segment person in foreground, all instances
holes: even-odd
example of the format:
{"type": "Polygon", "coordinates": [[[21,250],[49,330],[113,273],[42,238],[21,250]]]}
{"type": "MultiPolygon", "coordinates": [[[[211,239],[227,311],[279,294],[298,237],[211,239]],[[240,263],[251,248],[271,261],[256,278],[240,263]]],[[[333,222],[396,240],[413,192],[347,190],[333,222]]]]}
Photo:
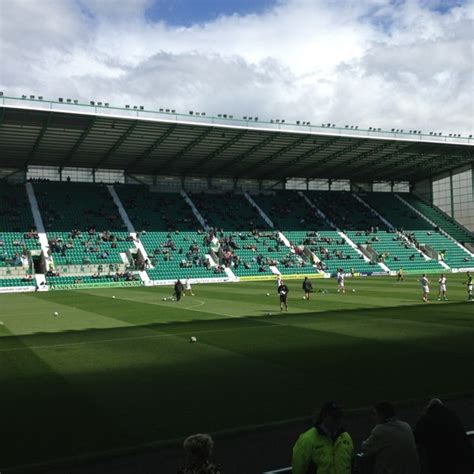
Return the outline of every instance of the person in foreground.
{"type": "Polygon", "coordinates": [[[416,425],[414,431],[415,439],[418,446],[422,463],[430,474],[472,474],[474,470],[474,454],[465,430],[459,417],[439,400],[435,398],[430,401],[416,425]]]}
{"type": "Polygon", "coordinates": [[[293,448],[292,469],[292,474],[351,474],[353,451],[353,440],[343,427],[343,410],[341,405],[334,401],[330,401],[323,404],[314,427],[301,434],[293,448]]]}
{"type": "Polygon", "coordinates": [[[186,455],[186,465],[178,470],[178,474],[220,474],[223,472],[221,467],[211,462],[214,443],[211,437],[207,434],[196,434],[186,438],[183,445],[186,455]]]}
{"type": "Polygon", "coordinates": [[[372,413],[376,423],[370,435],[362,444],[362,454],[373,460],[374,470],[374,474],[420,474],[420,466],[414,436],[411,428],[409,424],[397,419],[394,406],[388,402],[380,402],[374,405],[372,413]]]}

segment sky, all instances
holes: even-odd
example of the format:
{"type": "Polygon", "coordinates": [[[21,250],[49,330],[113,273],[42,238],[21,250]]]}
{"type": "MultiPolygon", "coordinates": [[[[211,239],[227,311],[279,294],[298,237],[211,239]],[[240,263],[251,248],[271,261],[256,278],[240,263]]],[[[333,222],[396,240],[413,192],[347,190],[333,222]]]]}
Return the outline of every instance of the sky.
{"type": "Polygon", "coordinates": [[[202,111],[210,115],[258,116],[261,120],[277,119],[309,121],[314,124],[330,123],[389,129],[398,128],[468,135],[474,133],[474,0],[34,0],[0,0],[0,91],[9,96],[40,95],[50,99],[66,97],[86,102],[92,100],[106,102],[116,106],[143,105],[146,109],[171,108],[181,112],[202,111]]]}

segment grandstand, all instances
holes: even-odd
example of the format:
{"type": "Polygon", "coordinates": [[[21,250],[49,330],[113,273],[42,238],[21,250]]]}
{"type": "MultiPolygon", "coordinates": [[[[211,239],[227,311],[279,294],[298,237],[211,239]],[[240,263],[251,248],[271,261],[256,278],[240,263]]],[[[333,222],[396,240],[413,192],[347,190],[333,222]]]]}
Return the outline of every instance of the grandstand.
{"type": "Polygon", "coordinates": [[[474,268],[474,206],[472,198],[472,138],[390,131],[265,122],[130,109],[1,96],[0,148],[2,185],[0,189],[0,284],[4,290],[40,289],[133,282],[146,285],[168,283],[180,278],[195,281],[231,281],[272,278],[276,275],[330,277],[338,271],[369,275],[392,274],[402,267],[409,272],[456,272],[474,268]],[[448,209],[436,192],[438,180],[466,175],[464,190],[472,199],[458,209],[454,193],[448,209]],[[31,189],[24,188],[28,179],[34,181],[31,189]]]}

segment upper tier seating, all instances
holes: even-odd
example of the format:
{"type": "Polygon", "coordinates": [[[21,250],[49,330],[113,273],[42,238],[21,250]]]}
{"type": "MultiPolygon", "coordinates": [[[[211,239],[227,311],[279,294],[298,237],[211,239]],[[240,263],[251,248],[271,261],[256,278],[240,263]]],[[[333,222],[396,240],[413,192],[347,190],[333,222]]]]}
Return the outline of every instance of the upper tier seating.
{"type": "Polygon", "coordinates": [[[314,191],[305,193],[327,217],[340,229],[344,231],[354,230],[387,229],[387,227],[380,218],[353,196],[352,193],[344,191],[314,191]]]}
{"type": "MultiPolygon", "coordinates": [[[[347,272],[352,268],[357,272],[368,272],[381,271],[380,267],[369,264],[335,231],[331,227],[324,219],[320,217],[312,207],[307,203],[305,199],[296,192],[287,191],[272,195],[259,196],[254,199],[273,222],[279,226],[285,236],[289,239],[291,244],[297,247],[306,246],[322,261],[321,269],[335,274],[341,267],[347,272]]],[[[305,193],[310,199],[316,201],[320,193],[305,193]]]]}
{"type": "Polygon", "coordinates": [[[55,263],[63,265],[123,263],[120,254],[134,247],[126,227],[110,194],[105,186],[65,183],[42,183],[33,185],[49,242],[50,249],[55,263]]]}
{"type": "MultiPolygon", "coordinates": [[[[458,246],[453,240],[443,236],[427,221],[407,206],[394,195],[389,193],[367,193],[361,196],[367,202],[375,209],[383,215],[391,224],[400,229],[417,245],[422,244],[426,244],[430,246],[438,252],[444,254],[446,264],[452,268],[467,268],[474,267],[474,259],[465,251],[458,246]],[[412,234],[415,239],[412,239],[412,234]]],[[[377,247],[380,251],[384,250],[382,245],[378,242],[377,247]]],[[[409,269],[413,267],[413,262],[406,268],[409,269]]],[[[406,194],[401,196],[405,198],[406,194]]]]}
{"type": "Polygon", "coordinates": [[[464,228],[460,226],[453,220],[449,218],[438,209],[429,205],[413,195],[409,194],[403,194],[402,196],[405,200],[428,218],[460,243],[470,243],[474,244],[474,237],[472,233],[468,233],[464,228]]]}
{"type": "Polygon", "coordinates": [[[11,185],[3,182],[0,189],[0,266],[22,266],[22,258],[28,255],[29,250],[39,250],[40,246],[33,218],[24,185],[11,185]]]}
{"type": "Polygon", "coordinates": [[[248,201],[245,196],[231,193],[223,194],[192,194],[191,198],[210,228],[209,234],[211,239],[214,235],[218,240],[220,247],[219,255],[224,264],[232,270],[238,277],[272,274],[270,266],[277,266],[281,273],[313,273],[313,268],[303,268],[302,261],[281,242],[277,232],[271,229],[255,208],[248,201]]]}
{"type": "Polygon", "coordinates": [[[177,279],[226,277],[221,268],[211,266],[206,256],[208,252],[208,246],[203,244],[206,233],[201,227],[189,206],[180,194],[174,193],[159,193],[151,192],[143,186],[128,185],[115,187],[125,209],[140,238],[154,268],[146,271],[152,280],[172,280],[177,279]]]}

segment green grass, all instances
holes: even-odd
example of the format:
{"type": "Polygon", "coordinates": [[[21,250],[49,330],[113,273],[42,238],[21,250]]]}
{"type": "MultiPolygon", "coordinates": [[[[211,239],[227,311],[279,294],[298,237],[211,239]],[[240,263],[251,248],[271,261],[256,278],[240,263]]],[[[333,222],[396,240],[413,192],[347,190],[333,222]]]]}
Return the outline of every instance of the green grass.
{"type": "Polygon", "coordinates": [[[360,278],[347,281],[348,294],[336,294],[334,280],[314,280],[315,292],[310,302],[302,300],[301,280],[290,282],[290,312],[280,314],[275,281],[194,286],[195,297],[186,296],[180,303],[161,300],[170,294],[170,287],[98,289],[75,291],[2,295],[0,335],[0,404],[2,415],[0,471],[5,472],[12,467],[179,438],[196,431],[212,432],[274,422],[308,415],[323,399],[342,399],[347,407],[365,406],[378,399],[402,400],[473,391],[474,355],[474,303],[467,303],[463,275],[448,277],[449,302],[436,302],[434,284],[431,305],[422,305],[419,285],[414,277],[398,285],[393,278],[360,278]],[[191,334],[198,338],[198,344],[188,343],[191,334]],[[317,292],[327,287],[328,295],[317,292]]]}

